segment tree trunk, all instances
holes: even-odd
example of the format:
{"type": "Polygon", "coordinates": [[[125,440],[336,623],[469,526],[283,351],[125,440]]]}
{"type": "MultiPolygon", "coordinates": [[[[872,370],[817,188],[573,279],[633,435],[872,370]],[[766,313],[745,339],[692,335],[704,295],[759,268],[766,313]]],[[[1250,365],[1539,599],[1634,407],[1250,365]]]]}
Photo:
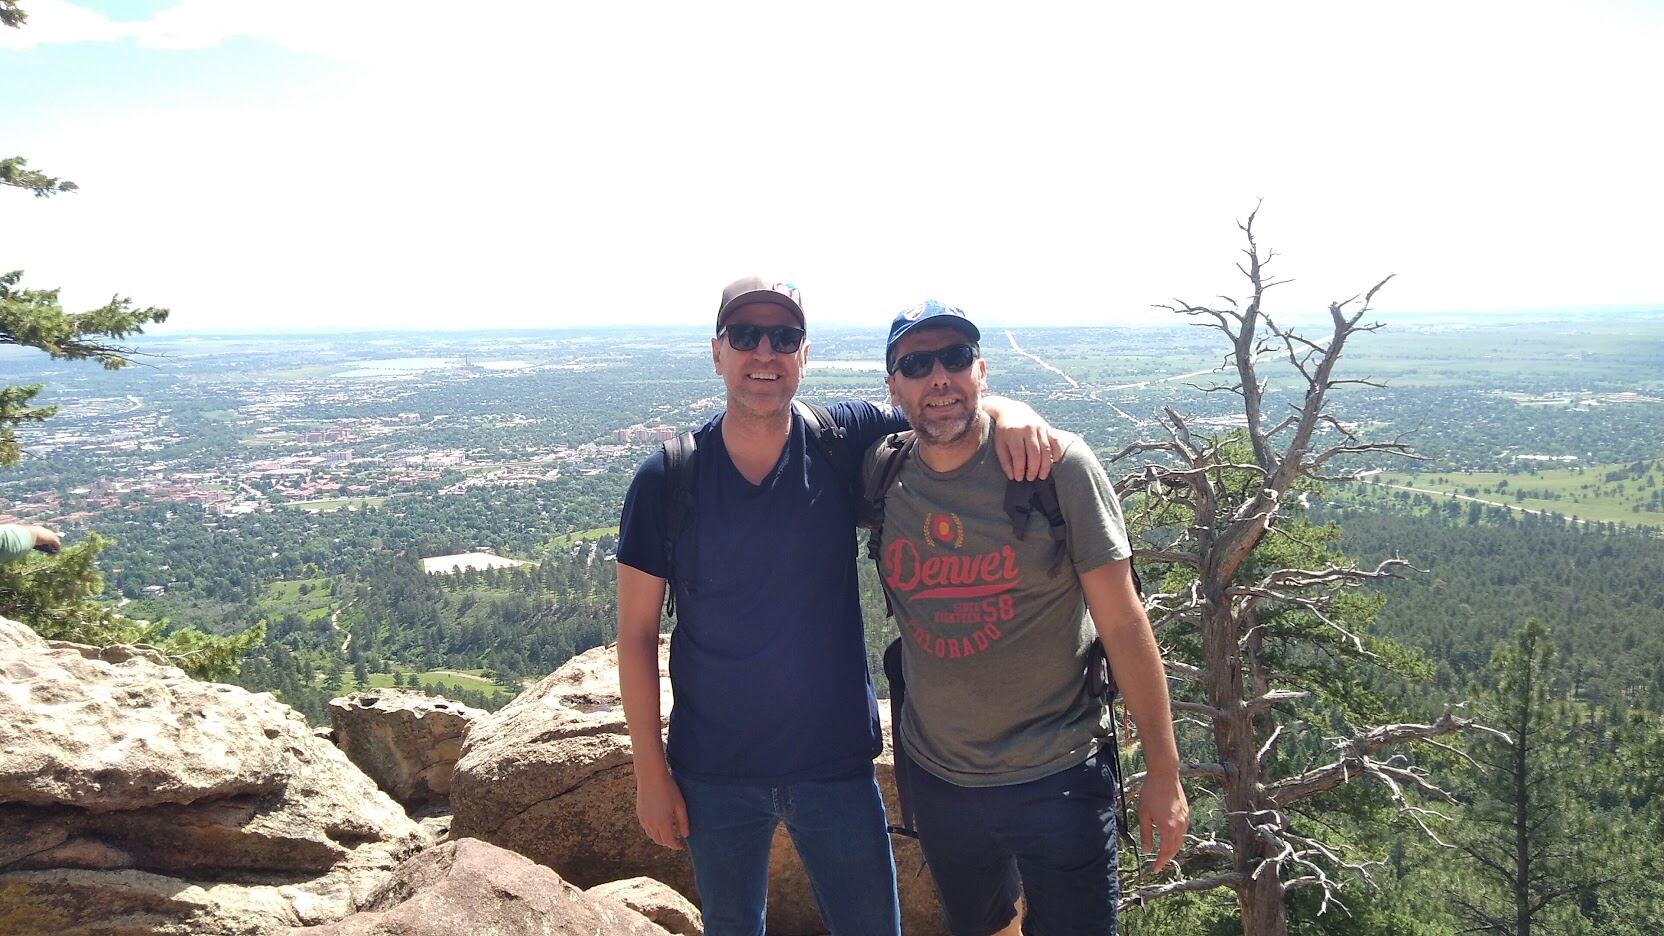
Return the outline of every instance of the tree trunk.
{"type": "Polygon", "coordinates": [[[1265,872],[1256,880],[1249,877],[1268,856],[1266,844],[1254,828],[1255,820],[1266,821],[1264,811],[1273,807],[1262,795],[1257,737],[1244,703],[1243,664],[1238,636],[1240,628],[1222,586],[1209,588],[1203,611],[1204,654],[1209,663],[1205,681],[1209,703],[1223,714],[1214,719],[1214,739],[1221,763],[1227,766],[1224,795],[1230,837],[1235,857],[1235,869],[1247,882],[1236,889],[1244,936],[1285,936],[1287,927],[1283,899],[1284,889],[1277,873],[1265,872]]]}
{"type": "Polygon", "coordinates": [[[1265,874],[1238,891],[1239,906],[1244,936],[1284,936],[1287,931],[1284,896],[1285,888],[1280,878],[1273,874],[1265,874]]]}

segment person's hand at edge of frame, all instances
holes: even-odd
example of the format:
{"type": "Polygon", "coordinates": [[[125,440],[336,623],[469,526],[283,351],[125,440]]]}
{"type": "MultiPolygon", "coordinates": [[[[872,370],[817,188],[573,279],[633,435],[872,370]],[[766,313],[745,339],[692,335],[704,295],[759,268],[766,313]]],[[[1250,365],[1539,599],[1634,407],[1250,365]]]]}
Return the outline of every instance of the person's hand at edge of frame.
{"type": "Polygon", "coordinates": [[[49,555],[56,555],[61,549],[62,545],[61,538],[59,534],[43,526],[33,526],[28,527],[33,537],[33,549],[49,555]]]}

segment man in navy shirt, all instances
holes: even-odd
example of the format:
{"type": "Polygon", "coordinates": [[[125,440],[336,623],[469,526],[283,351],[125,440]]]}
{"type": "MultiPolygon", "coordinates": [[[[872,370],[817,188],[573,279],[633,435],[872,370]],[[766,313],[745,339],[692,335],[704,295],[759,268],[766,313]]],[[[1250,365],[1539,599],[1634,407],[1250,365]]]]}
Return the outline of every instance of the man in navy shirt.
{"type": "MultiPolygon", "coordinates": [[[[825,922],[834,936],[877,936],[900,933],[894,866],[872,762],[883,744],[867,662],[857,590],[854,489],[822,453],[792,401],[808,357],[804,317],[797,287],[752,277],[733,282],[723,293],[711,347],[714,367],[726,386],[726,410],[697,430],[693,500],[676,545],[674,576],[664,545],[665,456],[657,452],[640,466],[623,506],[618,557],[619,671],[634,753],[638,818],[649,837],[667,848],[689,848],[708,936],[762,936],[769,855],[774,828],[784,820],[809,875],[825,922]],[[667,587],[673,588],[678,621],[672,633],[670,669],[674,702],[667,744],[661,743],[657,653],[660,611],[667,587]]],[[[1001,432],[1001,459],[1017,477],[1049,473],[1053,438],[1026,405],[996,398],[988,407],[1001,432]]],[[[853,466],[868,445],[907,424],[897,411],[863,402],[841,402],[828,409],[848,434],[853,466]]]]}

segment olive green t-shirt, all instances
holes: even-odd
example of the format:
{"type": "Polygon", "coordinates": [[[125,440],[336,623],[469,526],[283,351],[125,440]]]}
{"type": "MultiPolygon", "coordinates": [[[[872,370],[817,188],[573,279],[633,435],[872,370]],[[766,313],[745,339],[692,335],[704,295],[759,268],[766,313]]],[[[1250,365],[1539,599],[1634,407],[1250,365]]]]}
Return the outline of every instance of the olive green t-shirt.
{"type": "MultiPolygon", "coordinates": [[[[986,426],[981,447],[967,463],[945,474],[932,471],[914,451],[886,495],[880,570],[901,632],[906,698],[901,725],[906,752],[929,773],[960,786],[994,786],[1028,782],[1082,762],[1094,753],[1109,729],[1107,707],[1088,690],[1089,650],[1097,634],[1086,611],[1078,574],[1131,555],[1118,502],[1103,468],[1083,441],[1073,437],[1052,473],[1066,524],[1068,555],[1058,572],[1050,575],[1055,544],[1042,514],[1031,515],[1023,539],[1017,539],[1004,506],[1006,484],[986,426]]],[[[863,471],[876,471],[881,445],[869,452],[863,471]]]]}

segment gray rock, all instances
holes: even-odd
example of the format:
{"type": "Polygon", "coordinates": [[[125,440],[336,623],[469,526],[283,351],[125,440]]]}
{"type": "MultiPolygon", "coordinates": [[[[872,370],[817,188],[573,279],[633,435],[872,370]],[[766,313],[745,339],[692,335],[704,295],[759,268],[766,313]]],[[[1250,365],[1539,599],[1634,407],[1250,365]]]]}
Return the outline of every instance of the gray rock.
{"type": "Polygon", "coordinates": [[[614,900],[638,912],[666,930],[679,936],[703,936],[703,926],[699,911],[693,904],[669,886],[650,878],[637,877],[599,885],[585,891],[586,895],[614,900]]]}
{"type": "Polygon", "coordinates": [[[343,917],[404,857],[429,842],[428,836],[337,749],[314,735],[300,716],[268,694],[197,681],[142,654],[117,654],[117,663],[94,649],[43,641],[24,626],[0,618],[0,921],[52,919],[40,932],[101,934],[127,932],[236,933],[343,917]]]}
{"type": "MultiPolygon", "coordinates": [[[[451,799],[454,816],[451,835],[478,837],[529,856],[582,888],[639,876],[657,880],[698,902],[686,853],[662,848],[647,838],[636,821],[632,750],[619,695],[614,649],[606,646],[575,657],[509,705],[472,723],[454,778],[451,799]]],[[[776,936],[816,935],[825,931],[805,872],[783,827],[776,833],[771,860],[767,930],[776,936]]],[[[893,837],[905,930],[912,936],[946,934],[932,883],[915,840],[893,837]]],[[[889,814],[897,815],[893,762],[888,741],[889,708],[881,701],[881,716],[886,729],[886,748],[876,764],[879,782],[889,814]]],[[[667,639],[660,643],[661,712],[667,726],[671,706],[667,639]]]]}
{"type": "Polygon", "coordinates": [[[453,771],[471,721],[486,714],[481,710],[414,691],[375,689],[331,700],[329,707],[335,743],[385,792],[406,807],[448,799],[453,771]]]}
{"type": "MultiPolygon", "coordinates": [[[[613,648],[602,646],[573,658],[510,704],[473,722],[455,771],[451,795],[453,838],[474,837],[514,850],[548,866],[581,889],[638,875],[654,878],[687,895],[693,892],[692,870],[684,853],[661,848],[646,837],[636,820],[631,746],[622,708],[613,648]]],[[[668,640],[660,641],[661,711],[667,720],[671,705],[667,668],[668,640]]]]}
{"type": "Polygon", "coordinates": [[[365,910],[337,922],[289,931],[296,936],[452,936],[459,934],[491,934],[495,936],[666,936],[666,931],[632,909],[603,896],[587,895],[548,869],[512,852],[474,839],[460,839],[429,849],[401,865],[366,902],[365,910]]]}

